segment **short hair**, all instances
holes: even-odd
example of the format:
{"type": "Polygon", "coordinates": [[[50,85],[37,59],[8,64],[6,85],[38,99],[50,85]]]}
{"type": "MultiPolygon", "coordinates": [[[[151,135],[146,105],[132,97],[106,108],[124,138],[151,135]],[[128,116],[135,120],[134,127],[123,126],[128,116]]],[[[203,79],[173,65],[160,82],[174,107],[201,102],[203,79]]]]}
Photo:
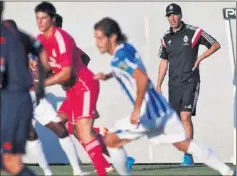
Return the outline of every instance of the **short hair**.
{"type": "Polygon", "coordinates": [[[2,1],[0,1],[0,20],[2,20],[2,15],[4,8],[4,2],[2,1]]]}
{"type": "Polygon", "coordinates": [[[56,15],[55,26],[58,27],[62,28],[63,19],[61,15],[57,14],[56,15]]]}
{"type": "Polygon", "coordinates": [[[52,3],[48,2],[44,2],[46,1],[42,2],[35,7],[35,13],[39,12],[43,12],[48,14],[51,18],[54,18],[56,15],[56,9],[52,3]]]}
{"type": "Polygon", "coordinates": [[[108,39],[111,35],[116,34],[117,36],[117,42],[119,43],[123,43],[127,41],[127,39],[126,35],[123,34],[119,25],[116,21],[108,17],[105,17],[94,25],[94,29],[97,30],[102,30],[104,33],[106,37],[107,35],[108,39]]]}

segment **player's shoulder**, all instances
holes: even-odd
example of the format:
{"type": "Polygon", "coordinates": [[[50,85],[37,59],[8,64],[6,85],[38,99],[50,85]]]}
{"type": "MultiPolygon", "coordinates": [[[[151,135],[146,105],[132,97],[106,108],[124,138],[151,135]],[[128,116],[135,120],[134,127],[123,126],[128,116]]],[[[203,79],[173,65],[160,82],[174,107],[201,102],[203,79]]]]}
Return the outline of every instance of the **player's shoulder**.
{"type": "Polygon", "coordinates": [[[68,40],[73,40],[72,36],[67,32],[64,30],[60,28],[56,28],[54,35],[54,37],[58,40],[63,40],[61,39],[65,40],[70,41],[68,40]]]}
{"type": "Polygon", "coordinates": [[[185,24],[185,29],[189,31],[193,31],[196,32],[199,28],[200,30],[200,27],[193,25],[189,24],[185,24]]]}
{"type": "Polygon", "coordinates": [[[124,44],[121,44],[116,48],[115,57],[122,58],[120,59],[127,58],[130,56],[135,54],[136,52],[136,51],[135,47],[131,44],[127,43],[122,43],[124,44]]]}

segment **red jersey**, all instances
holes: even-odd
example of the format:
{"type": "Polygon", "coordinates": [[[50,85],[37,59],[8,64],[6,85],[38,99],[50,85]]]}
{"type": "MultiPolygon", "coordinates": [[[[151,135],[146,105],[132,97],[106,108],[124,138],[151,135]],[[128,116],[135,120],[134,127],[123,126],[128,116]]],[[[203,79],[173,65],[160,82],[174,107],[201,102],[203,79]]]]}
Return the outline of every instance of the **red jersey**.
{"type": "Polygon", "coordinates": [[[77,74],[79,81],[75,84],[79,84],[85,87],[88,87],[85,89],[89,89],[89,85],[92,80],[93,83],[93,78],[94,74],[84,65],[81,58],[82,52],[76,45],[74,39],[65,31],[60,28],[55,27],[53,30],[53,34],[48,38],[47,38],[42,34],[41,34],[37,37],[38,39],[42,44],[47,52],[49,56],[49,64],[54,74],[55,74],[61,71],[63,67],[73,67],[74,71],[75,69],[77,74]]]}

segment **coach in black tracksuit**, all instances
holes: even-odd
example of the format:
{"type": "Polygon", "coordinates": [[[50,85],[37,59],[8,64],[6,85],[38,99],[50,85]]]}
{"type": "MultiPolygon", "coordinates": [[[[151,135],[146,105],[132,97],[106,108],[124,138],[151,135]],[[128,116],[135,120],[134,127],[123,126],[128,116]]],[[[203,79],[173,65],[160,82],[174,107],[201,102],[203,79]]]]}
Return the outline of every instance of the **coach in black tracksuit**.
{"type": "MultiPolygon", "coordinates": [[[[170,103],[180,116],[182,122],[186,133],[188,138],[193,138],[193,127],[191,119],[191,116],[195,116],[196,110],[196,105],[198,97],[199,91],[200,82],[199,67],[200,62],[206,58],[211,55],[220,48],[219,43],[211,36],[201,29],[201,28],[186,24],[182,20],[182,14],[181,7],[178,5],[173,3],[166,7],[166,16],[170,24],[170,29],[166,32],[161,40],[161,45],[159,53],[159,57],[161,58],[159,69],[157,85],[157,91],[161,93],[161,86],[169,66],[169,101],[170,103]],[[198,56],[199,45],[204,45],[209,49],[199,56],[198,56]]],[[[188,165],[193,164],[193,160],[191,155],[185,154],[184,160],[183,164],[188,165]]]]}

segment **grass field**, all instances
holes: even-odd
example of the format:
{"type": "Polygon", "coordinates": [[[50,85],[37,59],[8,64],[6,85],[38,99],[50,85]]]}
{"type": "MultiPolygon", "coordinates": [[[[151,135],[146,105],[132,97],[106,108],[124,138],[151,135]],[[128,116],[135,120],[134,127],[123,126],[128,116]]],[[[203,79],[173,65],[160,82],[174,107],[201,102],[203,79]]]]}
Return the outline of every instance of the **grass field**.
{"type": "MultiPolygon", "coordinates": [[[[164,176],[168,175],[171,176],[178,175],[187,176],[208,175],[221,175],[217,172],[216,172],[201,164],[197,164],[196,166],[192,167],[181,167],[180,165],[176,164],[169,164],[164,165],[160,164],[153,164],[151,165],[147,164],[142,165],[138,164],[140,165],[135,165],[133,169],[133,175],[146,176],[156,176],[154,175],[164,176]]],[[[70,166],[66,165],[52,165],[51,167],[53,171],[54,175],[61,175],[68,176],[72,175],[71,168],[70,166]]],[[[90,165],[82,165],[82,170],[88,172],[93,171],[93,167],[90,165]]],[[[37,166],[30,166],[37,174],[42,175],[43,175],[43,173],[41,169],[37,166]]],[[[117,175],[115,172],[110,174],[108,175],[117,175]]],[[[237,166],[229,165],[233,168],[237,166]]],[[[5,174],[1,172],[1,175],[7,175],[5,174]]],[[[90,174],[91,176],[96,174],[90,174]]]]}

